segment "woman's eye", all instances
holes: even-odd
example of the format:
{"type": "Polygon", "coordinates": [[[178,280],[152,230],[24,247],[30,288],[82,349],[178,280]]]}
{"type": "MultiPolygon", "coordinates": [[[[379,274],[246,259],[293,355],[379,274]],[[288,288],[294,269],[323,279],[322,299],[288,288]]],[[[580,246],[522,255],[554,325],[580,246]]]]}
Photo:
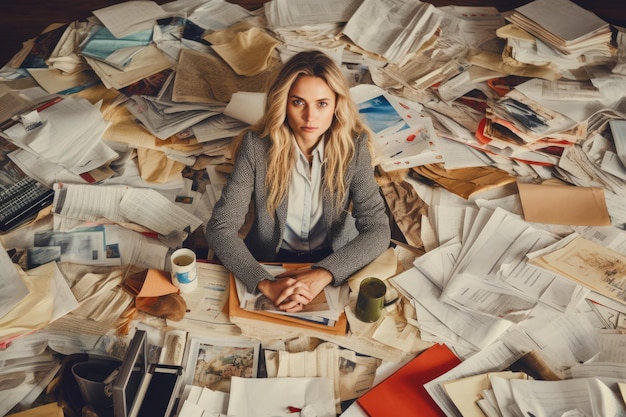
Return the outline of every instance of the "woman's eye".
{"type": "Polygon", "coordinates": [[[317,104],[319,105],[317,106],[324,108],[322,107],[327,107],[328,105],[328,103],[326,102],[321,102],[317,104]]]}
{"type": "Polygon", "coordinates": [[[293,103],[296,106],[300,106],[304,104],[303,100],[295,99],[294,98],[293,103]]]}

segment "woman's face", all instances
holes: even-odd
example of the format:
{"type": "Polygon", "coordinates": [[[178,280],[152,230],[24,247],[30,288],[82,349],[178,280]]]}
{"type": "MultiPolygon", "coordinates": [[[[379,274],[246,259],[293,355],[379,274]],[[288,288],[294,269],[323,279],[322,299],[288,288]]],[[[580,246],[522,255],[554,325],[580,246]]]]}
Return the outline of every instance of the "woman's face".
{"type": "Polygon", "coordinates": [[[336,104],[336,95],[322,78],[311,76],[299,76],[291,86],[287,102],[287,121],[296,138],[296,140],[302,151],[306,153],[315,147],[322,135],[331,126],[336,104]]]}

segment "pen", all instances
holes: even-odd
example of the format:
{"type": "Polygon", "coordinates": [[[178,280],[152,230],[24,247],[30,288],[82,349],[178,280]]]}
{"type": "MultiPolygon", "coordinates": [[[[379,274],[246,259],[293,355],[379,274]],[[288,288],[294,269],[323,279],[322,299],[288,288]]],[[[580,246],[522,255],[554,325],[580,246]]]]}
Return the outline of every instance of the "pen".
{"type": "Polygon", "coordinates": [[[34,109],[38,112],[40,112],[46,109],[63,100],[63,97],[59,96],[56,97],[41,104],[37,107],[34,109]]]}

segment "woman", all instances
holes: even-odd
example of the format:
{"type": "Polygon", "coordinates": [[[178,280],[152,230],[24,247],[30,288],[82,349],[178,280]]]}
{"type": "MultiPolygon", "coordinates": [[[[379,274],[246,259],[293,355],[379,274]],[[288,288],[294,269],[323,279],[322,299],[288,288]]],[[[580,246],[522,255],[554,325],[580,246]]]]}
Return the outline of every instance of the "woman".
{"type": "Polygon", "coordinates": [[[283,311],[298,312],[329,284],[338,285],[378,256],[390,245],[390,230],[383,200],[374,177],[369,148],[369,133],[359,116],[340,68],[327,56],[320,51],[298,53],[283,66],[268,90],[264,117],[235,140],[235,160],[233,170],[214,209],[206,231],[209,246],[227,269],[242,281],[252,293],[261,292],[283,311]],[[260,264],[258,262],[305,262],[313,265],[273,278],[260,264]],[[241,232],[251,201],[255,217],[244,239],[241,232]]]}

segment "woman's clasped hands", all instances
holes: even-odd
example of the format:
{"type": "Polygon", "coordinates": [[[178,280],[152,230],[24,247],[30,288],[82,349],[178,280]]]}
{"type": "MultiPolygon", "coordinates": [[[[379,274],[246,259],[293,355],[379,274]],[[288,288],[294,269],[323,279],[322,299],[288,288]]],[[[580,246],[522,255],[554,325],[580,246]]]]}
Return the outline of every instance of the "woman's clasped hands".
{"type": "Polygon", "coordinates": [[[332,282],[333,278],[330,272],[322,268],[312,268],[307,266],[302,268],[286,271],[276,276],[274,280],[264,280],[258,283],[258,289],[269,299],[273,302],[276,307],[285,312],[298,312],[303,310],[305,306],[311,302],[324,288],[324,287],[332,282]]]}

